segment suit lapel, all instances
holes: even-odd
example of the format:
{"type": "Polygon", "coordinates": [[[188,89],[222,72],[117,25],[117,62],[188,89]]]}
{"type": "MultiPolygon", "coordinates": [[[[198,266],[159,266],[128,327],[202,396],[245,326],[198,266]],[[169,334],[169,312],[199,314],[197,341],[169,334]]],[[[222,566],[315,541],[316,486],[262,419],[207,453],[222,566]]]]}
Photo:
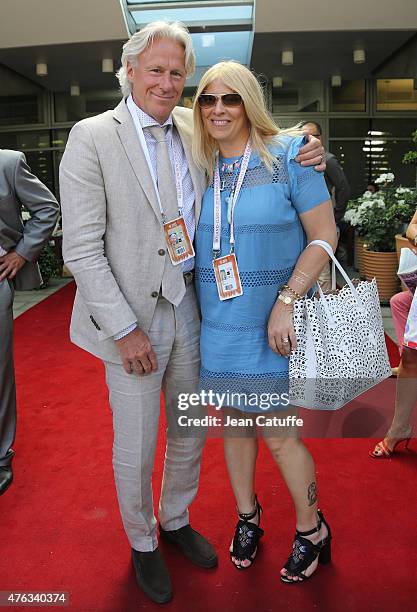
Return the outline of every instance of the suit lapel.
{"type": "Polygon", "coordinates": [[[149,168],[138,137],[132,118],[124,100],[122,100],[118,106],[114,109],[114,117],[119,124],[116,129],[117,129],[123,147],[136,176],[148,200],[159,220],[161,219],[161,215],[158,202],[149,168]]]}

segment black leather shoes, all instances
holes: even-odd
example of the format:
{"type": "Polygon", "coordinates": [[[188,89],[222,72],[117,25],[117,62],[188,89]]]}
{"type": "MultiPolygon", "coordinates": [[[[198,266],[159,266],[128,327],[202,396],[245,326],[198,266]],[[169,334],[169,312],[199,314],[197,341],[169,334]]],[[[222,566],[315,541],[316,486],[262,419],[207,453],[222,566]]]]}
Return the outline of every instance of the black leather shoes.
{"type": "Polygon", "coordinates": [[[132,560],[138,585],[141,589],[150,599],[156,603],[168,603],[172,598],[172,590],[170,577],[166,566],[158,548],[151,552],[139,552],[132,548],[132,560]]]}
{"type": "Polygon", "coordinates": [[[160,526],[159,528],[161,538],[179,547],[182,552],[191,562],[200,567],[207,569],[216,567],[218,562],[216,553],[213,547],[203,536],[193,529],[189,524],[179,529],[167,531],[160,526]]]}
{"type": "Polygon", "coordinates": [[[13,480],[13,473],[11,465],[7,465],[9,466],[0,466],[0,495],[1,495],[7,491],[13,480]]]}

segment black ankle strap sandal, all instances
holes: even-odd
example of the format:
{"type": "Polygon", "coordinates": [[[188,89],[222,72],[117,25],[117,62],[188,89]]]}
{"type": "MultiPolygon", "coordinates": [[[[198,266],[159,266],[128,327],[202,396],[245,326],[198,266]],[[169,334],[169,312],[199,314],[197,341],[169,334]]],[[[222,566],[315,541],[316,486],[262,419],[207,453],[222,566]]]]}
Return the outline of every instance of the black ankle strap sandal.
{"type": "Polygon", "coordinates": [[[253,512],[247,514],[238,512],[239,520],[236,526],[230,557],[234,566],[239,570],[248,569],[253,564],[255,557],[259,540],[264,534],[264,530],[254,523],[249,522],[257,515],[259,523],[262,509],[255,494],[255,506],[253,512]],[[250,561],[250,564],[246,566],[238,565],[233,561],[232,557],[240,562],[245,561],[250,561]]]}
{"type": "Polygon", "coordinates": [[[311,576],[307,576],[303,573],[314,561],[318,557],[318,563],[325,564],[331,562],[331,533],[330,528],[320,510],[318,510],[318,522],[316,527],[308,531],[302,532],[296,530],[292,552],[287,562],[284,567],[290,576],[297,576],[299,580],[294,580],[284,575],[280,576],[281,580],[287,584],[301,582],[306,580],[311,576]],[[329,534],[322,540],[315,545],[305,537],[321,531],[322,523],[326,525],[329,534]]]}

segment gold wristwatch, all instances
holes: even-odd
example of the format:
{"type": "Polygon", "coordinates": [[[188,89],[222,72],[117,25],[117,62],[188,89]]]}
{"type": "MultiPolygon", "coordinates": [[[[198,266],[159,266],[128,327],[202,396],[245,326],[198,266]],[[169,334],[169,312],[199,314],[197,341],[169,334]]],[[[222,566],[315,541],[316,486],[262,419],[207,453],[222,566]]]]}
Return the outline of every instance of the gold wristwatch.
{"type": "Polygon", "coordinates": [[[293,304],[296,300],[296,299],[298,299],[293,296],[287,295],[289,294],[283,295],[281,292],[278,296],[278,300],[282,301],[284,304],[288,306],[293,304]]]}
{"type": "Polygon", "coordinates": [[[416,246],[417,248],[417,233],[413,240],[414,246],[416,246]]]}
{"type": "Polygon", "coordinates": [[[286,284],[282,286],[282,292],[278,294],[278,299],[288,306],[291,305],[297,300],[301,299],[301,298],[300,294],[293,289],[288,285],[287,286],[286,284]]]}

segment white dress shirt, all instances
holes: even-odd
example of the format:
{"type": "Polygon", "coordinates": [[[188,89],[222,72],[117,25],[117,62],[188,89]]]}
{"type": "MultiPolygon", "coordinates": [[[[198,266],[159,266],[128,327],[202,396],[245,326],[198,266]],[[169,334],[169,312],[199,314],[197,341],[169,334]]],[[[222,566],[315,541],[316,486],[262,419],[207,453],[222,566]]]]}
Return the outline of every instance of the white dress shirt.
{"type": "MultiPolygon", "coordinates": [[[[157,142],[150,132],[146,127],[157,126],[163,127],[167,130],[166,135],[168,150],[172,168],[173,176],[175,176],[174,157],[174,148],[178,160],[180,160],[180,165],[182,176],[183,198],[183,207],[182,214],[192,243],[194,240],[196,223],[195,220],[195,195],[191,175],[189,171],[188,164],[183,146],[179,135],[173,123],[172,113],[163,124],[159,124],[154,118],[150,116],[134,103],[132,96],[129,96],[128,110],[132,115],[132,109],[136,114],[143,131],[154,175],[157,176],[157,142]]],[[[194,269],[195,262],[194,257],[182,263],[182,271],[185,273],[194,269]]],[[[119,340],[135,329],[138,325],[132,324],[114,337],[115,340],[119,340]]]]}

